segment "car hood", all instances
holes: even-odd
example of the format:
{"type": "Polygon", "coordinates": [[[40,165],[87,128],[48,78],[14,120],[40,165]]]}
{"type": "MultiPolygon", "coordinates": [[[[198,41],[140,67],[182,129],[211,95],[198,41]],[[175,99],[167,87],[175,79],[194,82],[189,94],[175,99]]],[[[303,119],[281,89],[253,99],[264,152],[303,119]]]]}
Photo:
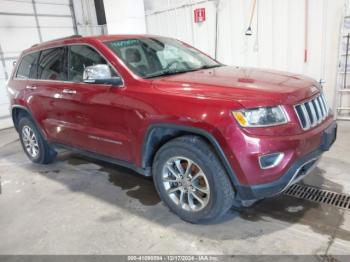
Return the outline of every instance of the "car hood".
{"type": "Polygon", "coordinates": [[[153,85],[162,91],[206,98],[215,98],[235,101],[246,107],[269,106],[280,104],[295,104],[319,92],[318,83],[312,79],[302,75],[270,70],[265,70],[254,68],[248,68],[225,66],[215,68],[196,71],[158,78],[153,81],[153,85]]]}

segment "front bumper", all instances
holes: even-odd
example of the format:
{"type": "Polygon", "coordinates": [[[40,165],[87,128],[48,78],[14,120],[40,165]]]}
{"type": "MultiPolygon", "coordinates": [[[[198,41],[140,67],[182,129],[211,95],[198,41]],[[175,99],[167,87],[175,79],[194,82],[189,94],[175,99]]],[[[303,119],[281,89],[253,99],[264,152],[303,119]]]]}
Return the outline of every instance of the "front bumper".
{"type": "Polygon", "coordinates": [[[316,165],[322,154],[326,151],[328,151],[336,139],[337,129],[337,125],[335,121],[322,133],[322,140],[320,146],[316,149],[300,158],[296,160],[282,176],[278,180],[268,183],[261,184],[248,186],[244,185],[241,185],[238,191],[240,199],[245,201],[261,199],[273,196],[282,192],[288,188],[291,185],[297,182],[311,172],[316,165]]]}

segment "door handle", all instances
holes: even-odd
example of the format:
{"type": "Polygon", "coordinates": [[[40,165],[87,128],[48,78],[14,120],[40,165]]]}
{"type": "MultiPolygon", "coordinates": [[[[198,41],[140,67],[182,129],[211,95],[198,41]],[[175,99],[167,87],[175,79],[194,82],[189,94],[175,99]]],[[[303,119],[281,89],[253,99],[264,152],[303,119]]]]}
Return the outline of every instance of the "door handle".
{"type": "Polygon", "coordinates": [[[31,90],[35,90],[38,88],[35,86],[28,85],[27,84],[26,89],[31,90]]]}
{"type": "Polygon", "coordinates": [[[64,88],[63,93],[68,94],[76,94],[76,90],[70,89],[65,89],[64,88]]]}

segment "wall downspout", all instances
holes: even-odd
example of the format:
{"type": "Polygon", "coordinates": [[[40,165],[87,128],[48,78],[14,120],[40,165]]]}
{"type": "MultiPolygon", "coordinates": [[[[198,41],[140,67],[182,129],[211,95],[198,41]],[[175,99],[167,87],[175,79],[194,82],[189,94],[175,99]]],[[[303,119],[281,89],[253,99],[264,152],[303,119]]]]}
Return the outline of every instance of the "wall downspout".
{"type": "Polygon", "coordinates": [[[74,32],[77,36],[78,32],[78,28],[77,25],[75,12],[74,7],[73,0],[69,0],[69,4],[70,12],[72,17],[73,27],[74,32]]]}
{"type": "Polygon", "coordinates": [[[217,0],[215,3],[216,12],[215,31],[215,57],[216,61],[218,57],[218,46],[219,32],[218,28],[219,22],[219,10],[220,0],[217,0]]]}
{"type": "Polygon", "coordinates": [[[326,55],[327,37],[327,17],[328,13],[327,12],[328,0],[324,0],[323,3],[323,9],[322,20],[323,18],[322,25],[322,51],[321,57],[322,55],[322,68],[320,78],[320,85],[325,84],[326,74],[326,55]]]}
{"type": "Polygon", "coordinates": [[[304,53],[304,63],[307,63],[308,61],[308,33],[309,13],[308,15],[309,7],[309,0],[305,0],[305,32],[304,30],[305,34],[304,53]]]}

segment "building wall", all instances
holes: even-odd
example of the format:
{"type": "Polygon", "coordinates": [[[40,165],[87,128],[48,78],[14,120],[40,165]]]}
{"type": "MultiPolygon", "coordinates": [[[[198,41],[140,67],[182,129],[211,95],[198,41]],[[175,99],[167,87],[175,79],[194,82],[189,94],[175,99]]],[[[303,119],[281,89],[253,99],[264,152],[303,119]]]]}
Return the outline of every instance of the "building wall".
{"type": "Polygon", "coordinates": [[[326,81],[325,86],[325,92],[330,105],[334,103],[339,36],[341,21],[344,10],[344,0],[257,0],[257,7],[254,13],[252,29],[253,36],[246,36],[245,32],[248,26],[252,8],[253,0],[187,1],[183,0],[179,1],[170,0],[166,1],[146,0],[145,4],[146,10],[146,24],[148,33],[174,37],[189,43],[215,57],[215,46],[217,45],[217,59],[225,64],[256,67],[261,67],[294,72],[308,75],[318,80],[322,79],[326,81]],[[194,24],[194,8],[205,7],[207,20],[200,24],[194,24]],[[308,61],[304,63],[305,35],[305,18],[306,2],[308,2],[308,32],[307,37],[308,61]],[[216,17],[218,24],[216,32],[216,17]]]}
{"type": "Polygon", "coordinates": [[[134,34],[132,33],[141,34],[146,32],[144,2],[143,0],[127,0],[129,1],[121,0],[104,0],[104,5],[105,9],[108,32],[110,34],[134,34]]]}
{"type": "MultiPolygon", "coordinates": [[[[119,0],[104,0],[108,30],[109,34],[120,33],[142,33],[146,32],[178,38],[195,46],[226,64],[270,68],[305,74],[326,81],[325,90],[328,101],[332,104],[334,100],[338,59],[339,35],[345,0],[257,0],[258,6],[255,10],[252,29],[253,35],[248,37],[244,34],[249,21],[253,0],[131,0],[127,1],[119,0]],[[304,63],[305,33],[305,1],[309,2],[308,15],[309,19],[307,39],[308,43],[308,62],[304,63]],[[206,22],[199,24],[194,24],[193,19],[194,8],[206,7],[206,22]]],[[[22,50],[36,43],[73,34],[77,32],[84,35],[90,35],[106,33],[106,28],[97,25],[94,0],[0,0],[0,128],[11,124],[9,118],[8,101],[5,89],[5,83],[12,71],[13,63],[22,50]]]]}
{"type": "Polygon", "coordinates": [[[96,11],[95,7],[94,0],[72,0],[73,5],[74,9],[75,18],[76,22],[77,30],[80,35],[96,35],[108,33],[106,31],[106,26],[102,26],[98,25],[97,20],[96,11]]]}

